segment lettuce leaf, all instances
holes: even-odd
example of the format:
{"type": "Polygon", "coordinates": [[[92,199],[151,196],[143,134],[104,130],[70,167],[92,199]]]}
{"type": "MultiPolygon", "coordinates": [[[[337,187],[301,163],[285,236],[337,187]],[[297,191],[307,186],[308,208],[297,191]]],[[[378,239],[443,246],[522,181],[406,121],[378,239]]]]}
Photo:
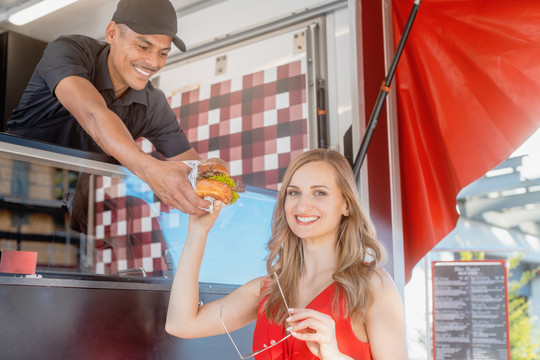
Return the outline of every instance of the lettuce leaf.
{"type": "Polygon", "coordinates": [[[225,184],[226,184],[232,188],[233,188],[237,185],[236,184],[234,180],[228,176],[223,174],[219,174],[217,175],[213,175],[207,178],[212,179],[213,179],[225,184]]]}
{"type": "MultiPolygon", "coordinates": [[[[212,179],[218,181],[227,185],[233,189],[237,186],[237,182],[236,184],[235,180],[224,174],[216,174],[218,175],[213,175],[207,178],[212,179]]],[[[233,190],[231,199],[230,204],[232,204],[236,202],[240,197],[237,191],[233,190]]]]}

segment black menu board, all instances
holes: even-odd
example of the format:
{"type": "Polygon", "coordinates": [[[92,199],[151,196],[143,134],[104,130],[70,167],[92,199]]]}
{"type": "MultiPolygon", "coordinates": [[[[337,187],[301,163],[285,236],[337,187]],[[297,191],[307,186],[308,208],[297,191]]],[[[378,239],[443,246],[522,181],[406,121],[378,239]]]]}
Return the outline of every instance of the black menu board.
{"type": "Polygon", "coordinates": [[[504,261],[462,261],[444,262],[432,262],[433,286],[433,343],[434,359],[439,360],[451,359],[456,360],[510,360],[508,328],[507,291],[507,280],[506,269],[504,261]]]}

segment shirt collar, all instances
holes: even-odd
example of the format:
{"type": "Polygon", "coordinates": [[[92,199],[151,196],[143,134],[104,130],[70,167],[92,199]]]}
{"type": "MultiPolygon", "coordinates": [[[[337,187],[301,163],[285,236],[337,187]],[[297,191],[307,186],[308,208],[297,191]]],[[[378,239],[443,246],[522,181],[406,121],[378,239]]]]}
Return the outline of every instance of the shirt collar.
{"type": "MultiPolygon", "coordinates": [[[[110,51],[110,45],[108,45],[98,54],[96,66],[95,85],[99,92],[110,90],[114,95],[114,88],[111,80],[107,63],[107,59],[110,51]]],[[[139,103],[148,107],[148,98],[147,94],[148,84],[144,89],[140,90],[128,89],[126,93],[121,98],[114,101],[116,104],[129,105],[133,103],[139,103]]]]}

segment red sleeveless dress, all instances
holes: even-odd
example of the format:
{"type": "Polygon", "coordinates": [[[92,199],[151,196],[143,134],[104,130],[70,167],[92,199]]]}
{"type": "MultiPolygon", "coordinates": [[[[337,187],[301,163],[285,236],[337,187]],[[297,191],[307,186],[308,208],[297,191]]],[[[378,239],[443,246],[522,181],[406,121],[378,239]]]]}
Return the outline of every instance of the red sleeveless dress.
{"type": "MultiPolygon", "coordinates": [[[[337,318],[332,315],[332,304],[335,291],[334,282],[324,290],[309,303],[306,307],[332,316],[335,322],[335,328],[338,347],[340,351],[356,360],[372,360],[369,343],[364,343],[357,338],[353,331],[349,317],[343,318],[337,318]]],[[[255,360],[315,360],[319,358],[312,354],[304,341],[296,339],[292,336],[281,343],[255,356],[255,360]]],[[[274,323],[270,323],[266,317],[262,308],[263,300],[259,305],[259,309],[253,339],[253,352],[262,349],[273,341],[277,342],[287,335],[284,327],[274,323]]],[[[344,300],[340,300],[340,306],[342,306],[344,300]]]]}

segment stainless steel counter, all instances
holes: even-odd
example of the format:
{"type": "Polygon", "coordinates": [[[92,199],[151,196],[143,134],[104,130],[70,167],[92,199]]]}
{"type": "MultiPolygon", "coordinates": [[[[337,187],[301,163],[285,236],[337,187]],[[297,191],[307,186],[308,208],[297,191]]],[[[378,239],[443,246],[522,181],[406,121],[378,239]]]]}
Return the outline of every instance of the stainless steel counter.
{"type": "MultiPolygon", "coordinates": [[[[237,355],[226,335],[190,340],[178,339],[167,334],[164,330],[171,279],[123,277],[87,276],[73,278],[71,274],[42,274],[42,278],[0,275],[0,358],[5,360],[44,359],[75,359],[79,360],[114,359],[237,359],[237,355]]],[[[220,298],[232,291],[236,286],[205,284],[200,284],[200,299],[205,302],[220,298]]],[[[253,329],[252,325],[233,333],[235,340],[247,352],[251,345],[253,329]]]]}

